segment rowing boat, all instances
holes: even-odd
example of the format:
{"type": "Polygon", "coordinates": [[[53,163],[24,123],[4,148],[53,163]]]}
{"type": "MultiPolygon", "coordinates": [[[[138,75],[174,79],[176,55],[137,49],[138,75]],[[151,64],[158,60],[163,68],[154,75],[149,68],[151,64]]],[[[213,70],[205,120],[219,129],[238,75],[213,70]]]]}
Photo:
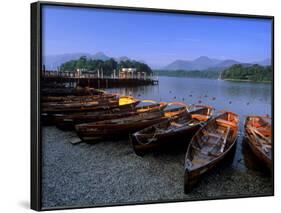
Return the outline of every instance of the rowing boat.
{"type": "Polygon", "coordinates": [[[131,108],[136,106],[140,101],[130,96],[121,96],[121,97],[109,99],[100,100],[84,102],[79,102],[61,103],[49,104],[48,106],[44,106],[44,104],[41,108],[41,112],[44,113],[58,113],[77,112],[94,111],[101,110],[105,110],[118,107],[121,108],[131,108]]]}
{"type": "Polygon", "coordinates": [[[185,166],[184,185],[185,193],[188,193],[196,183],[198,183],[202,176],[204,174],[220,163],[230,152],[235,146],[237,138],[238,126],[238,115],[231,112],[223,112],[223,113],[214,118],[210,120],[202,127],[201,127],[193,137],[188,147],[185,159],[185,166]]]}
{"type": "Polygon", "coordinates": [[[40,105],[45,107],[47,106],[64,103],[79,102],[85,102],[102,100],[107,99],[117,98],[119,96],[116,94],[109,93],[105,93],[103,94],[96,95],[78,96],[73,96],[75,95],[67,96],[42,96],[41,100],[42,104],[40,105]]]}
{"type": "Polygon", "coordinates": [[[96,88],[82,87],[78,87],[74,88],[68,87],[59,88],[51,87],[46,87],[41,89],[41,95],[44,96],[63,96],[74,95],[79,96],[92,95],[96,95],[103,94],[104,92],[103,90],[95,89],[96,88]]]}
{"type": "MultiPolygon", "coordinates": [[[[97,141],[103,139],[113,139],[123,137],[128,137],[130,134],[145,128],[152,125],[166,120],[172,117],[181,116],[186,113],[187,113],[187,109],[185,105],[178,103],[173,103],[179,107],[171,109],[162,111],[152,112],[147,112],[136,115],[123,118],[96,122],[81,124],[76,125],[75,128],[78,135],[82,140],[88,142],[93,141],[97,141]]],[[[171,106],[171,103],[167,105],[171,106]]]]}
{"type": "Polygon", "coordinates": [[[117,99],[110,100],[97,102],[77,103],[77,102],[73,104],[70,103],[62,104],[58,106],[57,105],[52,107],[42,107],[41,109],[41,113],[40,120],[43,125],[54,125],[57,115],[81,114],[81,115],[85,113],[86,112],[99,112],[101,113],[105,111],[112,112],[114,112],[124,110],[130,110],[134,109],[136,105],[138,105],[140,101],[130,96],[121,96],[117,99]]]}
{"type": "Polygon", "coordinates": [[[162,102],[158,103],[154,101],[150,100],[144,100],[140,102],[143,103],[149,103],[148,105],[138,106],[138,105],[134,108],[129,109],[125,109],[115,108],[115,109],[96,112],[88,112],[81,114],[82,113],[66,115],[60,114],[56,115],[55,121],[56,125],[59,129],[66,130],[73,130],[75,126],[75,125],[83,123],[95,122],[99,121],[115,119],[127,117],[140,114],[143,113],[159,111],[163,110],[167,105],[167,103],[162,102]]]}
{"type": "Polygon", "coordinates": [[[146,152],[151,151],[159,147],[163,147],[168,145],[177,146],[186,140],[187,137],[191,138],[196,131],[207,121],[212,117],[213,108],[208,106],[195,106],[193,112],[187,113],[182,116],[171,118],[167,120],[157,124],[151,126],[137,132],[131,135],[130,139],[133,146],[134,150],[137,155],[142,155],[146,152]]]}
{"type": "Polygon", "coordinates": [[[272,145],[271,140],[272,134],[271,123],[267,120],[270,119],[265,117],[259,116],[247,116],[246,118],[244,127],[246,140],[250,148],[263,165],[265,165],[267,168],[272,169],[272,145]]]}

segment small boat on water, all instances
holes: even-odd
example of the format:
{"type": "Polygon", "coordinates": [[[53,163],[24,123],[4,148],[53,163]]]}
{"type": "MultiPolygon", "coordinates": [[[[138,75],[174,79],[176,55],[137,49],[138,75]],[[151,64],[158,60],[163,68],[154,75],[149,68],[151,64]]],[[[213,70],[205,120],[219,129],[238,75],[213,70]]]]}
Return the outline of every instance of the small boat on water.
{"type": "Polygon", "coordinates": [[[130,96],[123,96],[116,98],[99,100],[86,102],[81,102],[75,101],[77,102],[61,103],[50,104],[47,106],[42,105],[41,111],[44,113],[61,113],[74,112],[78,112],[100,110],[105,110],[113,108],[119,108],[117,107],[124,108],[131,108],[136,106],[140,101],[130,96]]]}
{"type": "Polygon", "coordinates": [[[75,102],[82,102],[97,101],[107,99],[119,98],[117,94],[105,93],[103,94],[96,95],[78,96],[73,96],[75,95],[67,96],[42,96],[41,101],[42,102],[41,106],[46,106],[58,104],[64,103],[75,102]]]}
{"type": "Polygon", "coordinates": [[[93,141],[104,139],[111,139],[123,137],[128,137],[130,134],[152,125],[166,120],[172,117],[181,116],[187,113],[187,109],[186,105],[179,103],[170,103],[169,106],[173,104],[179,107],[171,109],[162,111],[143,113],[136,115],[123,118],[96,122],[81,124],[76,125],[75,128],[78,135],[81,139],[88,142],[93,141]]]}
{"type": "Polygon", "coordinates": [[[247,116],[246,118],[244,127],[246,140],[250,148],[258,159],[259,159],[261,163],[271,170],[272,168],[272,145],[271,141],[272,135],[271,122],[269,122],[270,117],[264,117],[254,115],[256,116],[247,116]]]}
{"type": "Polygon", "coordinates": [[[41,89],[41,95],[44,96],[66,96],[73,95],[77,96],[94,95],[99,95],[104,93],[104,91],[98,89],[86,87],[74,87],[76,88],[69,87],[58,87],[60,88],[52,87],[46,87],[41,89]]]}
{"type": "Polygon", "coordinates": [[[195,132],[207,121],[212,117],[213,108],[209,106],[195,106],[192,112],[187,113],[182,116],[177,117],[173,118],[173,117],[160,123],[151,126],[137,132],[131,135],[130,139],[133,146],[134,150],[137,155],[143,155],[145,152],[150,151],[158,147],[168,145],[176,145],[185,141],[187,137],[192,137],[195,132]]]}
{"type": "Polygon", "coordinates": [[[55,122],[58,128],[64,130],[71,130],[75,129],[75,125],[83,123],[95,122],[99,121],[115,119],[127,117],[140,114],[143,113],[160,111],[164,109],[167,105],[167,103],[161,102],[160,103],[150,100],[144,100],[139,104],[144,103],[149,103],[148,105],[138,106],[138,105],[134,108],[129,109],[115,108],[115,109],[96,112],[88,112],[81,114],[82,113],[76,114],[72,114],[68,115],[60,114],[56,115],[55,122]]]}
{"type": "Polygon", "coordinates": [[[230,112],[223,112],[223,113],[212,119],[208,121],[205,125],[201,127],[193,137],[188,147],[185,159],[184,189],[185,193],[188,193],[196,183],[198,183],[202,176],[204,174],[220,163],[230,152],[235,146],[237,138],[239,118],[237,114],[230,112]]]}

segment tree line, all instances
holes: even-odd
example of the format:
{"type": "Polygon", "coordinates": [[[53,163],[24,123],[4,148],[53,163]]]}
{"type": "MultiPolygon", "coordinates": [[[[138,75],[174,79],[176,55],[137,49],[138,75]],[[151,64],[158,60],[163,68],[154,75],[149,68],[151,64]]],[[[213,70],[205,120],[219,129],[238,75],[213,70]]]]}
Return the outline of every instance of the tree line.
{"type": "Polygon", "coordinates": [[[157,75],[161,76],[180,77],[203,78],[217,79],[219,78],[227,80],[243,80],[259,82],[271,82],[272,80],[272,75],[273,73],[272,66],[263,66],[255,64],[253,65],[247,66],[239,64],[235,64],[230,67],[223,70],[201,70],[203,71],[196,70],[192,71],[180,70],[154,70],[153,72],[157,75]]]}
{"type": "Polygon", "coordinates": [[[83,56],[76,60],[71,60],[62,64],[60,67],[60,71],[64,71],[73,72],[77,70],[77,69],[81,69],[88,73],[96,73],[98,70],[103,72],[104,75],[112,75],[115,69],[117,72],[123,68],[136,68],[137,72],[144,72],[148,74],[151,74],[152,72],[151,68],[146,64],[134,60],[130,60],[120,61],[118,62],[112,58],[108,60],[103,61],[103,60],[90,59],[84,56],[83,56]]]}
{"type": "Polygon", "coordinates": [[[242,80],[246,80],[260,82],[268,81],[272,81],[272,72],[273,74],[272,66],[263,66],[255,64],[256,65],[247,66],[243,66],[240,64],[236,64],[224,70],[221,74],[221,79],[225,79],[242,80]]]}
{"type": "Polygon", "coordinates": [[[210,70],[199,71],[199,70],[190,71],[182,70],[154,70],[153,72],[157,75],[162,76],[179,77],[183,77],[200,78],[207,78],[216,79],[219,77],[220,71],[210,70]]]}

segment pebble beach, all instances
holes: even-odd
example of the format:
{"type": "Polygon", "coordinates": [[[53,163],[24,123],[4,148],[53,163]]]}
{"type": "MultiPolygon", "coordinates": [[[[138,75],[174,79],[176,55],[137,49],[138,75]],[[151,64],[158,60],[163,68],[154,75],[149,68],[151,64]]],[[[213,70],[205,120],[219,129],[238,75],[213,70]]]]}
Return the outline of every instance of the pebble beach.
{"type": "Polygon", "coordinates": [[[54,126],[42,127],[42,204],[43,208],[50,208],[84,206],[94,205],[98,206],[139,203],[144,202],[160,202],[176,200],[193,200],[223,198],[244,196],[261,196],[272,195],[273,191],[273,187],[271,175],[267,172],[254,167],[255,163],[248,154],[248,150],[243,145],[243,141],[241,137],[239,138],[234,156],[227,162],[214,170],[203,178],[201,182],[188,194],[184,194],[184,164],[185,150],[172,152],[159,151],[147,154],[142,157],[135,154],[129,140],[115,141],[105,141],[94,144],[80,143],[74,145],[70,142],[78,139],[75,132],[65,132],[58,129],[54,126]]]}

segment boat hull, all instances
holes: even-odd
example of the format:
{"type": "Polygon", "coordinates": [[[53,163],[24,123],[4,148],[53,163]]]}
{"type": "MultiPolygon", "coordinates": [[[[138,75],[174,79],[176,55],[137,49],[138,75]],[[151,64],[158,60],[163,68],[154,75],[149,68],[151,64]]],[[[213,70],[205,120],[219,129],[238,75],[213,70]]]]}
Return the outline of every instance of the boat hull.
{"type": "Polygon", "coordinates": [[[161,134],[156,137],[155,136],[155,140],[149,143],[141,143],[137,137],[134,134],[130,136],[130,140],[134,150],[137,155],[142,156],[146,153],[153,151],[162,147],[164,148],[167,147],[182,147],[183,149],[187,147],[188,145],[188,138],[191,139],[191,138],[194,134],[200,127],[200,125],[195,125],[193,126],[180,129],[180,130],[169,133],[165,133],[161,134]]]}
{"type": "Polygon", "coordinates": [[[208,106],[198,106],[191,112],[186,112],[175,118],[167,121],[137,132],[130,137],[131,142],[133,146],[134,150],[137,155],[143,155],[147,152],[162,148],[175,149],[179,149],[186,150],[190,140],[199,128],[212,117],[212,107],[208,106]]]}
{"type": "Polygon", "coordinates": [[[245,138],[246,143],[248,144],[250,148],[253,153],[258,159],[261,164],[271,170],[272,170],[272,160],[268,158],[260,151],[254,143],[252,139],[250,139],[250,137],[246,135],[245,138]]]}
{"type": "Polygon", "coordinates": [[[104,94],[104,91],[92,88],[86,88],[88,87],[82,88],[84,87],[72,88],[68,88],[64,87],[60,88],[46,87],[48,88],[43,88],[41,91],[41,95],[44,96],[63,96],[74,95],[78,96],[93,95],[99,95],[104,94]]]}
{"type": "MultiPolygon", "coordinates": [[[[81,108],[77,108],[54,110],[50,110],[46,112],[42,112],[41,115],[41,120],[43,125],[56,125],[58,121],[63,117],[61,115],[59,119],[58,116],[55,114],[64,114],[65,116],[70,115],[74,113],[82,114],[88,112],[98,112],[102,114],[103,112],[110,111],[118,110],[123,111],[127,111],[125,110],[131,111],[134,109],[139,102],[140,101],[137,101],[132,103],[119,106],[118,104],[110,105],[100,105],[95,107],[81,108]]],[[[68,121],[65,126],[65,130],[66,129],[68,128],[73,129],[73,127],[69,127],[68,121]]]]}
{"type": "Polygon", "coordinates": [[[260,146],[258,146],[258,143],[257,143],[255,138],[249,129],[248,130],[247,122],[250,117],[247,117],[245,123],[244,127],[245,131],[245,137],[244,137],[246,142],[249,146],[251,150],[256,157],[262,165],[266,167],[267,169],[272,170],[272,162],[271,158],[270,158],[265,154],[263,152],[260,146]]]}
{"type": "Polygon", "coordinates": [[[166,106],[166,104],[153,104],[155,105],[151,105],[142,107],[129,108],[125,109],[119,108],[107,111],[102,112],[94,113],[71,115],[66,115],[58,116],[55,121],[57,127],[62,130],[66,131],[69,130],[73,130],[75,129],[75,125],[79,124],[86,123],[101,121],[115,119],[123,118],[138,115],[142,113],[155,112],[163,110],[166,106]]]}
{"type": "Polygon", "coordinates": [[[90,128],[85,128],[81,127],[78,125],[75,126],[76,131],[78,135],[83,141],[88,142],[93,142],[107,139],[111,139],[128,138],[130,134],[140,130],[149,126],[168,119],[163,117],[159,117],[152,120],[145,122],[133,122],[130,124],[107,125],[103,126],[97,126],[90,128]]]}
{"type": "Polygon", "coordinates": [[[228,157],[233,158],[235,153],[236,144],[237,138],[236,139],[234,143],[227,152],[224,152],[221,156],[211,163],[205,166],[194,170],[190,170],[187,168],[185,168],[184,177],[184,191],[186,194],[192,191],[192,190],[200,181],[206,174],[210,172],[217,167],[221,165],[224,161],[224,160],[228,158],[228,157]]]}

